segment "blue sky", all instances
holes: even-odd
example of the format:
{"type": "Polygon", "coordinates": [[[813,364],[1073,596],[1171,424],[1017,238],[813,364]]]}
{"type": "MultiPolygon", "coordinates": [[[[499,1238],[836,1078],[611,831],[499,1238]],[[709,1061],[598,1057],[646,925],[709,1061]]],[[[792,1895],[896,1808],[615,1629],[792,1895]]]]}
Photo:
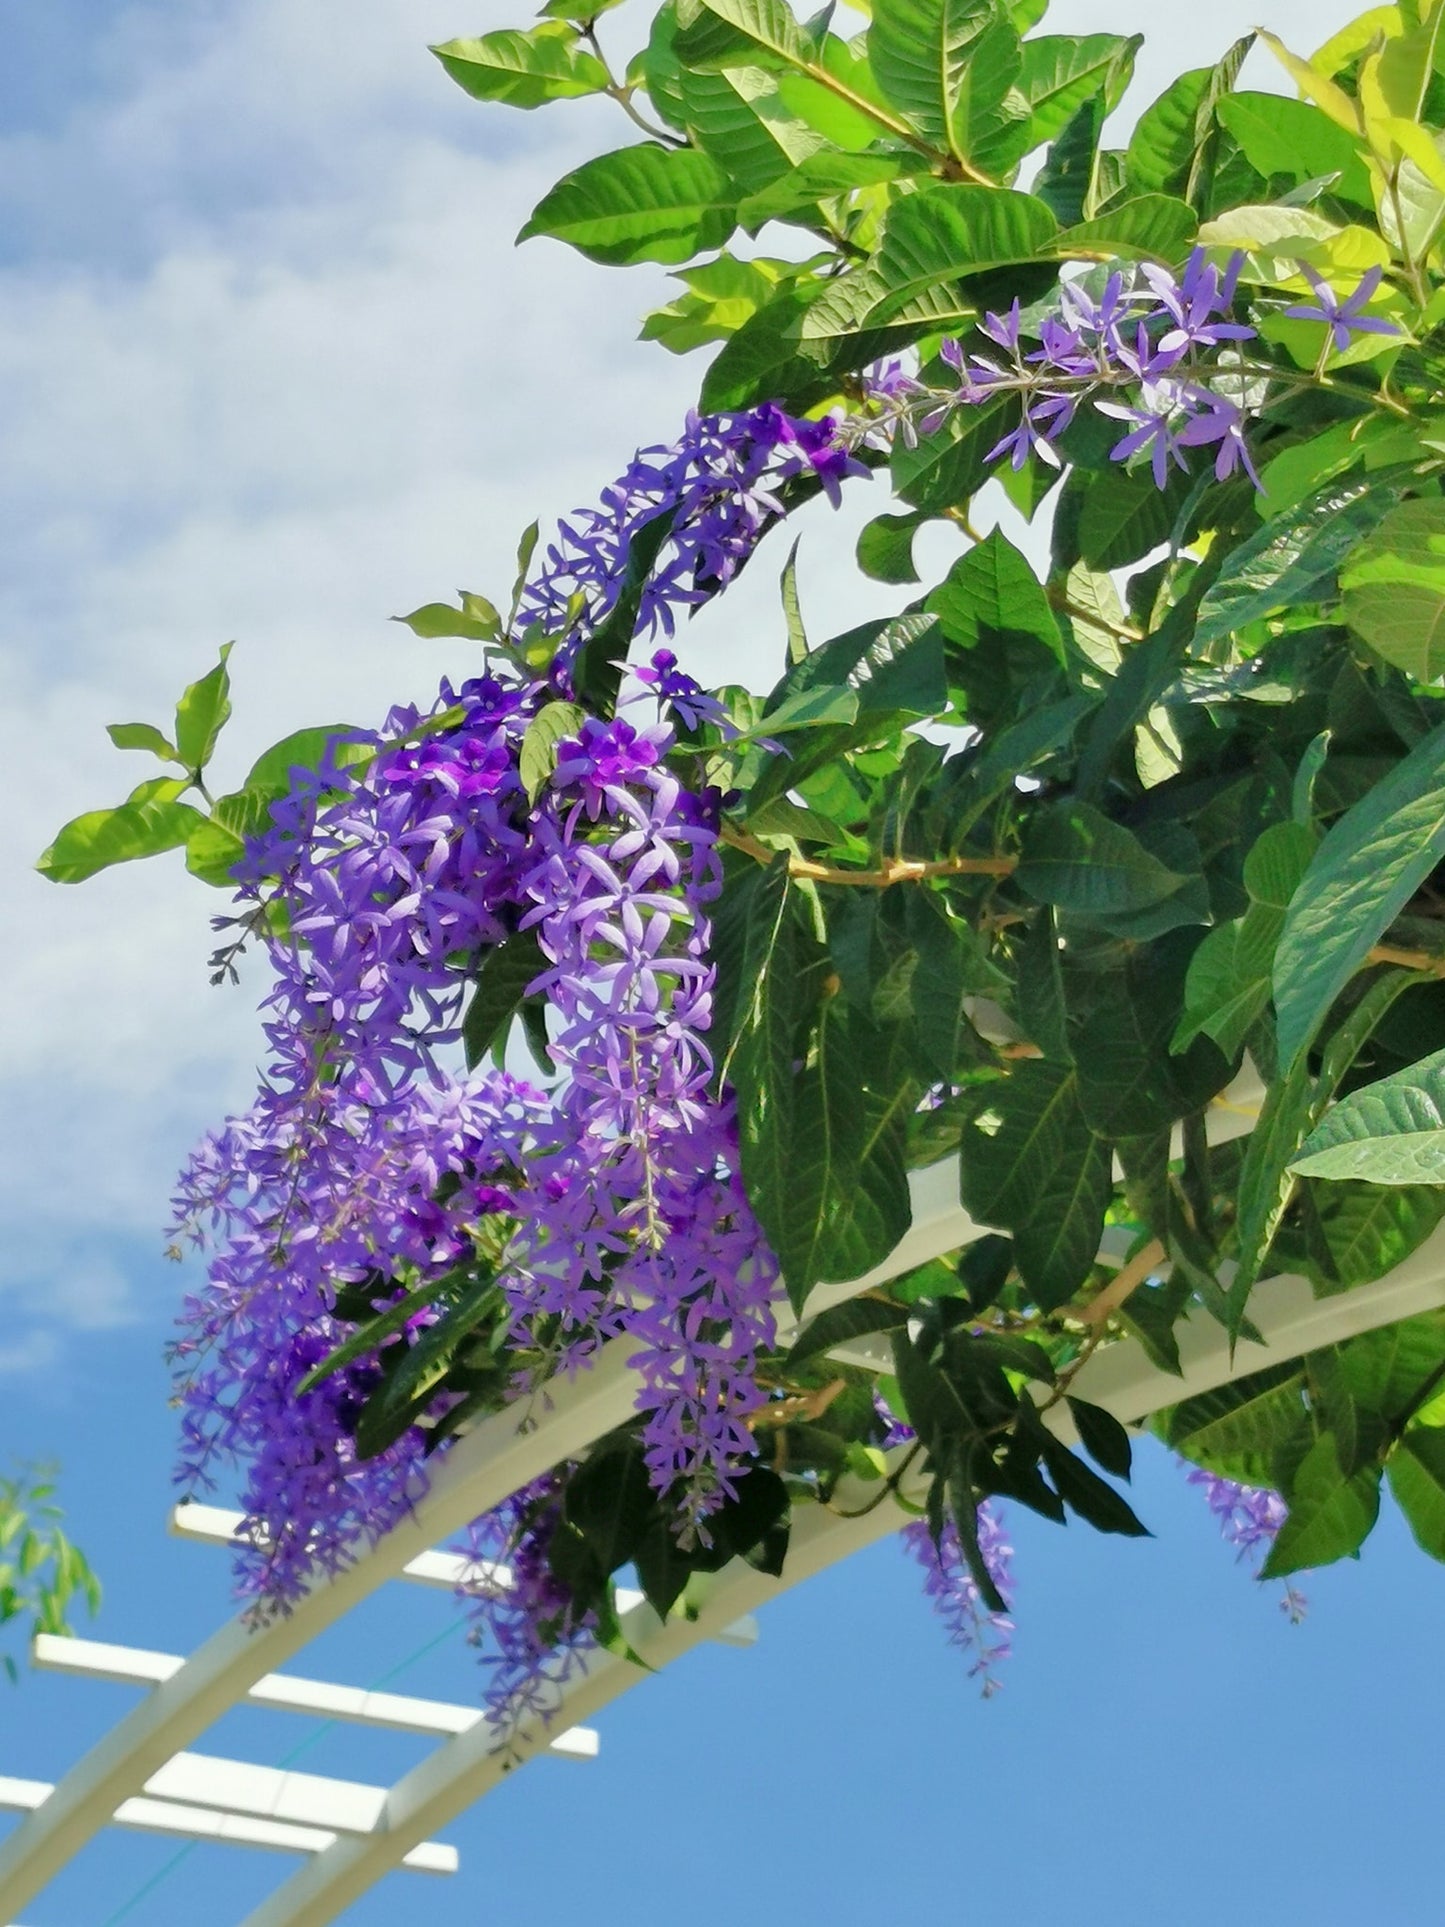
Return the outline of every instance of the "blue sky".
{"type": "MultiPolygon", "coordinates": [[[[461,660],[408,639],[385,618],[462,586],[496,590],[522,524],[590,497],[638,442],[665,436],[687,403],[697,369],[635,342],[638,316],[666,291],[665,276],[595,270],[546,242],[514,255],[510,239],[548,182],[591,147],[628,136],[590,107],[554,118],[484,112],[444,82],[424,43],[511,22],[499,0],[348,0],[0,0],[0,672],[10,787],[0,1092],[11,1125],[0,1175],[0,1456],[59,1456],[75,1527],[108,1582],[101,1638],[187,1650],[229,1611],[224,1556],[165,1537],[172,1427],[160,1354],[182,1279],[159,1255],[169,1181],[195,1135],[246,1097],[255,1057],[254,981],[228,995],[205,984],[211,902],[171,864],[54,890],[28,868],[62,817],[116,798],[143,772],[105,743],[104,722],[153,716],[235,636],[236,713],[227,768],[302,722],[372,717],[461,660]]],[[[604,1715],[602,1759],[585,1768],[542,1762],[453,1829],[465,1870],[449,1889],[398,1877],[347,1918],[380,1924],[425,1903],[471,1918],[499,1905],[525,1921],[830,1917],[844,1926],[921,1911],[953,1920],[1209,1926],[1248,1905],[1285,1924],[1385,1921],[1428,1914],[1442,1692],[1435,1656],[1445,1581],[1388,1517],[1362,1562],[1312,1581],[1310,1621],[1294,1630],[1230,1559],[1201,1503],[1158,1452],[1143,1452],[1139,1502],[1158,1539],[1121,1546],[1018,1518],[1019,1648],[1001,1698],[984,1706],[939,1637],[898,1548],[881,1546],[770,1609],[755,1651],[707,1649],[604,1715]]],[[[169,1843],[110,1833],[26,1912],[27,1927],[224,1927],[281,1877],[282,1861],[208,1846],[167,1868],[169,1843]]],[[[465,1699],[475,1677],[443,1597],[393,1588],[306,1657],[305,1671],[372,1683],[438,1638],[397,1685],[465,1699]]],[[[0,1695],[0,1772],[53,1779],[132,1699],[127,1689],[38,1677],[0,1695]]],[[[248,1757],[380,1780],[406,1768],[421,1744],[245,1713],[202,1743],[248,1757]]],[[[693,646],[714,677],[762,677],[779,644],[763,563],[697,626],[693,646]]],[[[802,587],[816,633],[858,618],[859,598],[836,566],[873,503],[864,489],[839,518],[821,509],[804,524],[802,587]]],[[[1140,91],[1213,56],[1251,21],[1250,0],[1169,13],[1140,91]]],[[[1138,0],[1062,0],[1057,28],[1147,30],[1161,17],[1138,0]]],[[[1267,23],[1308,48],[1351,11],[1272,0],[1267,23]]]]}

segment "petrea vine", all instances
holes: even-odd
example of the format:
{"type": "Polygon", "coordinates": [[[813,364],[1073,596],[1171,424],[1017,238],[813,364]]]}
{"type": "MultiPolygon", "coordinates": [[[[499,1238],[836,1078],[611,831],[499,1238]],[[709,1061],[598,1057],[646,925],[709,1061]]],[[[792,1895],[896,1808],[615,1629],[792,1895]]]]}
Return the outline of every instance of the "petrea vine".
{"type": "Polygon", "coordinates": [[[176,1234],[209,1258],[175,1348],[187,1490],[240,1474],[249,1533],[240,1586],[256,1614],[281,1610],[416,1504],[431,1461],[482,1419],[536,1420],[556,1383],[620,1344],[634,1374],[635,1413],[473,1526],[475,1632],[492,1656],[487,1705],[504,1738],[531,1730],[600,1647],[628,1655],[613,1584],[627,1570],[665,1616],[733,1558],[782,1576],[796,1510],[892,1508],[949,1635],[988,1694],[1009,1651],[1012,1572],[997,1500],[1131,1536],[1145,1530],[1122,1494],[1144,1401],[1090,1402],[1112,1351],[1143,1374],[1182,1371],[1181,1332],[1218,1329],[1218,1364],[1147,1416],[1261,1577],[1284,1579],[1358,1550],[1387,1481],[1425,1550],[1445,1558],[1445,1315],[1364,1296],[1445,1220],[1445,891],[1445,268],[1438,45],[1445,0],[1409,0],[1305,63],[1270,40],[1304,95],[1287,106],[1236,87],[1247,43],[1173,85],[1116,150],[1103,130],[1130,77],[1132,40],[1035,34],[1038,6],[985,0],[878,0],[852,40],[771,0],[662,0],[654,34],[615,80],[591,14],[436,50],[470,94],[522,106],[602,92],[649,138],[586,162],[545,197],[526,226],[604,263],[674,267],[684,290],[643,331],[676,353],[720,343],[678,441],[641,450],[595,506],[524,540],[507,611],[474,593],[403,619],[480,656],[379,729],[302,731],[213,800],[203,777],[230,706],[226,659],[182,696],[174,731],[120,724],[112,738],[162,763],[123,805],[70,822],[41,863],[57,881],[181,845],[196,874],[239,891],[216,976],[258,943],[272,968],[258,1100],[201,1145],[180,1181],[176,1234]],[[772,690],[700,687],[666,645],[810,499],[885,473],[898,502],[862,532],[859,567],[917,593],[903,610],[814,645],[789,560],[772,690]],[[1286,1273],[1322,1296],[1308,1351],[1237,1377],[1233,1351],[1286,1273]],[[941,1252],[915,1205],[946,1176],[959,1201],[959,1246],[941,1252]],[[778,223],[808,234],[814,256],[727,250],[778,223]],[[1003,501],[1047,537],[1042,572],[995,520],[1003,501]],[[962,547],[926,584],[913,541],[924,525],[962,547]],[[978,32],[988,60],[914,57],[978,32]]]}

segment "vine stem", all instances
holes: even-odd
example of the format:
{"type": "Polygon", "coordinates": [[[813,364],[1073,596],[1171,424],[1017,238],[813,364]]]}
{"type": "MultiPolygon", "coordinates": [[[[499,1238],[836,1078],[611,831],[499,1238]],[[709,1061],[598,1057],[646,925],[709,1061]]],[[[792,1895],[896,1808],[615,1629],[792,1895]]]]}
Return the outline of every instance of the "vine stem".
{"type": "MultiPolygon", "coordinates": [[[[921,881],[940,876],[977,875],[1003,877],[1014,873],[1018,859],[1007,854],[985,857],[956,856],[932,861],[892,857],[873,870],[849,870],[793,855],[788,858],[788,875],[803,880],[859,887],[886,888],[903,881],[921,881]]],[[[766,866],[780,853],[745,831],[724,823],[720,839],[766,866]]]]}
{"type": "Polygon", "coordinates": [[[1365,960],[1367,965],[1386,964],[1399,966],[1410,970],[1430,972],[1445,977],[1445,954],[1402,948],[1383,944],[1372,947],[1365,960]]]}
{"type": "Polygon", "coordinates": [[[1099,1327],[1122,1306],[1133,1293],[1160,1265],[1167,1256],[1163,1245],[1157,1238],[1145,1245],[1086,1306],[1071,1314],[1092,1327],[1099,1327]]]}

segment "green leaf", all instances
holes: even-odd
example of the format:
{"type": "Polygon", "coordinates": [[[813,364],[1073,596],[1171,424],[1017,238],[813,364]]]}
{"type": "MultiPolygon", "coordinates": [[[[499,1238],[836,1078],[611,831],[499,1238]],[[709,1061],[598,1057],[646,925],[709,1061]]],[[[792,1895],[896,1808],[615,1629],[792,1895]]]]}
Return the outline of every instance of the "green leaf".
{"type": "Polygon", "coordinates": [[[1083,36],[1045,35],[1023,42],[1019,88],[1032,110],[1029,132],[1031,146],[1055,139],[1089,98],[1100,95],[1107,109],[1116,106],[1128,85],[1136,52],[1143,43],[1143,35],[1092,34],[1083,36]]]}
{"type": "Polygon", "coordinates": [[[519,753],[519,773],[529,800],[533,804],[549,782],[556,767],[558,746],[566,738],[577,735],[586,720],[585,713],[578,704],[564,701],[551,701],[543,705],[526,729],[519,753]]]}
{"type": "Polygon", "coordinates": [[[1146,469],[1112,471],[1105,477],[1091,477],[1084,486],[1078,524],[1078,542],[1083,560],[1094,568],[1105,571],[1129,565],[1168,541],[1178,514],[1180,477],[1171,478],[1170,486],[1161,492],[1146,469]]]}
{"type": "Polygon", "coordinates": [[[541,950],[534,930],[520,931],[487,952],[477,972],[476,985],[463,1020],[462,1035],[467,1069],[474,1069],[489,1052],[499,1047],[531,984],[545,970],[547,961],[541,950]]]}
{"type": "Polygon", "coordinates": [[[909,1306],[889,1304],[874,1298],[855,1298],[824,1311],[810,1321],[788,1354],[787,1363],[790,1369],[859,1337],[896,1330],[906,1325],[910,1314],[909,1306]]]}
{"type": "Polygon", "coordinates": [[[144,723],[108,724],[107,733],[114,746],[121,749],[150,751],[164,762],[181,762],[176,749],[156,726],[144,723]]]}
{"type": "Polygon", "coordinates": [[[1057,224],[1045,202],[1016,191],[961,184],[936,186],[899,198],[885,217],[878,256],[867,269],[835,280],[829,293],[809,307],[802,320],[802,339],[824,340],[855,334],[866,325],[919,321],[945,328],[976,317],[978,306],[966,293],[950,293],[950,285],[999,267],[1015,265],[1052,254],[1057,224]]]}
{"type": "Polygon", "coordinates": [[[904,154],[843,153],[827,149],[808,156],[764,187],[746,197],[738,206],[738,224],[753,234],[769,220],[816,213],[819,202],[862,188],[881,184],[918,170],[922,163],[904,154]]]}
{"type": "Polygon", "coordinates": [[[1201,1033],[1208,1035],[1232,1058],[1270,999],[1275,951],[1288,904],[1311,859],[1315,845],[1313,832],[1298,822],[1271,824],[1258,838],[1246,858],[1243,881],[1252,901],[1244,917],[1210,931],[1191,958],[1185,992],[1185,1010],[1170,1048],[1184,1050],[1201,1033]]]}
{"type": "Polygon", "coordinates": [[[778,77],[760,67],[735,66],[720,72],[695,72],[684,69],[681,75],[681,96],[684,119],[697,145],[724,168],[738,188],[747,193],[761,192],[826,145],[822,137],[789,111],[780,92],[778,77]]]}
{"type": "Polygon", "coordinates": [[[597,157],[569,174],[541,200],[517,239],[546,234],[565,241],[591,259],[605,264],[628,265],[647,260],[672,265],[723,245],[735,226],[736,191],[723,168],[702,152],[642,144],[597,157]]]}
{"type": "Polygon", "coordinates": [[[1396,1423],[1413,1413],[1423,1398],[1436,1388],[1445,1358],[1445,1317],[1438,1311],[1398,1321],[1393,1325],[1367,1332],[1337,1348],[1343,1381],[1351,1397],[1363,1409],[1396,1423]]]}
{"type": "Polygon", "coordinates": [[[1130,957],[1123,968],[1104,977],[1073,1046],[1084,1113],[1092,1128],[1109,1139],[1160,1131],[1203,1107],[1228,1081],[1231,1062],[1213,1043],[1201,1041],[1184,1057],[1171,1055],[1166,1045],[1178,1022],[1181,968],[1178,951],[1159,945],[1130,957]]]}
{"type": "Polygon", "coordinates": [[[896,584],[916,583],[919,579],[913,558],[914,538],[919,527],[931,518],[927,511],[915,510],[906,514],[882,514],[866,524],[859,536],[856,551],[858,565],[863,574],[877,581],[896,584]]]}
{"type": "Polygon", "coordinates": [[[478,606],[471,612],[442,603],[426,604],[407,615],[391,618],[410,628],[414,634],[423,639],[458,638],[485,641],[495,640],[501,633],[501,620],[498,612],[481,598],[471,597],[470,601],[478,606]]]}
{"type": "Polygon", "coordinates": [[[1061,665],[1064,660],[1063,638],[1045,591],[1028,560],[997,527],[953,564],[943,582],[927,597],[924,607],[937,616],[951,645],[970,650],[983,641],[996,644],[1002,637],[1018,635],[1037,639],[1061,665]]]}
{"type": "Polygon", "coordinates": [[[1147,193],[1117,203],[1100,214],[1066,228],[1054,243],[1059,257],[1107,249],[1122,257],[1136,256],[1168,262],[1179,258],[1188,248],[1197,232],[1197,217],[1186,202],[1164,193],[1147,193]]]}
{"type": "Polygon", "coordinates": [[[1280,1578],[1301,1570],[1317,1568],[1357,1552],[1378,1518],[1381,1476],[1380,1466],[1367,1467],[1347,1479],[1342,1471],[1335,1438],[1327,1431],[1315,1441],[1296,1470],[1289,1495],[1289,1513],[1262,1568],[1260,1578],[1280,1578]]]}
{"type": "Polygon", "coordinates": [[[1077,1457],[1050,1435],[1044,1434],[1040,1441],[1043,1462],[1059,1493],[1071,1510],[1099,1531],[1131,1537],[1152,1537],[1124,1499],[1077,1457]]]}
{"type": "Polygon", "coordinates": [[[1270,518],[1258,533],[1229,553],[1215,587],[1203,598],[1195,633],[1195,650],[1203,652],[1248,624],[1274,612],[1332,596],[1338,568],[1399,500],[1402,485],[1399,479],[1356,477],[1332,484],[1313,495],[1287,516],[1270,518]]]}
{"type": "Polygon", "coordinates": [[[1004,99],[1021,66],[1017,33],[1000,16],[994,0],[876,0],[868,42],[870,64],[885,95],[918,129],[941,148],[967,159],[982,128],[1004,99]]]}
{"type": "Polygon", "coordinates": [[[1024,1061],[988,1092],[988,1106],[971,1117],[960,1147],[962,1203],[978,1222],[1012,1232],[1019,1271],[1042,1308],[1050,1309],[1066,1302],[1087,1278],[1097,1252],[1112,1186],[1109,1147],[1087,1125],[1080,1101],[1077,1072],[1070,1066],[1042,1061],[1024,1061]]]}
{"type": "Polygon", "coordinates": [[[1015,880],[1034,901],[1098,920],[1142,910],[1175,894],[1189,880],[1150,853],[1135,834],[1090,805],[1061,802],[1040,813],[1029,826],[1015,880]]]}
{"type": "Polygon", "coordinates": [[[1181,193],[1193,202],[1202,188],[1208,188],[1218,145],[1214,114],[1219,102],[1228,96],[1254,38],[1251,33],[1235,43],[1216,66],[1182,73],[1141,116],[1129,143],[1124,164],[1130,192],[1157,191],[1181,193]]]}
{"type": "Polygon", "coordinates": [[[1298,1433],[1307,1416],[1304,1372],[1297,1360],[1270,1367],[1188,1399],[1158,1416],[1154,1425],[1168,1446],[1197,1464],[1248,1485],[1267,1486],[1272,1482],[1271,1466],[1279,1446],[1298,1433]]]}
{"type": "Polygon", "coordinates": [[[1058,220],[1066,226],[1081,223],[1087,214],[1096,174],[1098,148],[1106,113],[1104,97],[1096,91],[1085,99],[1055,137],[1032,184],[1031,191],[1047,204],[1058,220]]]}
{"type": "Polygon", "coordinates": [[[1275,956],[1274,987],[1281,1068],[1287,1071],[1313,1039],[1338,995],[1415,892],[1445,856],[1445,724],[1432,731],[1330,829],[1291,901],[1275,956]]]}
{"type": "Polygon", "coordinates": [[[1373,206],[1368,172],[1361,155],[1361,143],[1309,102],[1275,94],[1240,92],[1224,97],[1216,103],[1215,116],[1231,134],[1250,163],[1266,178],[1280,174],[1297,183],[1339,175],[1331,191],[1368,209],[1373,206]]]}
{"type": "Polygon", "coordinates": [[[226,667],[232,644],[222,645],[218,665],[207,675],[186,689],[177,706],[175,722],[175,740],[178,757],[184,767],[192,771],[201,771],[208,765],[221,730],[231,714],[229,673],[226,667]]]}
{"type": "Polygon", "coordinates": [[[1385,1467],[1391,1490],[1420,1548],[1437,1560],[1445,1560],[1445,1430],[1431,1426],[1418,1425],[1409,1428],[1385,1467]]]}
{"type": "Polygon", "coordinates": [[[208,820],[200,811],[169,796],[84,814],[65,825],[35,865],[40,873],[59,883],[76,883],[118,863],[152,856],[184,845],[208,820]]]}
{"type": "Polygon", "coordinates": [[[1308,1137],[1293,1168],[1297,1175],[1331,1179],[1359,1179],[1382,1185],[1401,1186],[1445,1184],[1445,1053],[1443,1049],[1380,1081],[1355,1091],[1335,1105],[1308,1137]]]}
{"type": "Polygon", "coordinates": [[[680,29],[677,44],[678,55],[687,65],[733,64],[739,57],[739,48],[756,48],[786,63],[805,64],[810,52],[801,27],[784,0],[680,0],[676,11],[680,29]],[[730,28],[732,32],[718,32],[718,27],[730,28]]]}
{"type": "Polygon", "coordinates": [[[550,101],[604,92],[609,82],[606,69],[593,53],[578,44],[576,32],[562,23],[541,25],[525,32],[504,30],[469,39],[457,39],[431,48],[447,73],[474,98],[531,110],[550,101]]]}
{"type": "Polygon", "coordinates": [[[375,742],[362,740],[366,734],[349,724],[311,727],[292,733],[262,753],[250,770],[242,787],[243,791],[256,791],[278,796],[289,790],[293,771],[313,772],[322,768],[329,758],[339,770],[371,761],[376,752],[375,742]]]}
{"type": "Polygon", "coordinates": [[[1436,1229],[1445,1213],[1445,1188],[1438,1183],[1384,1185],[1354,1180],[1328,1182],[1305,1179],[1301,1187],[1299,1233],[1288,1227],[1277,1237],[1274,1249],[1283,1264],[1303,1270],[1322,1292],[1337,1292],[1380,1280],[1412,1254],[1436,1229]]]}
{"type": "Polygon", "coordinates": [[[215,820],[203,818],[187,839],[186,869],[200,880],[214,887],[229,887],[234,883],[233,870],[245,855],[245,845],[241,836],[215,820]]]}
{"type": "Polygon", "coordinates": [[[609,1443],[595,1449],[567,1481],[564,1499],[565,1516],[583,1535],[602,1573],[610,1574],[632,1561],[656,1516],[656,1502],[641,1453],[630,1443],[621,1449],[609,1443]]]}
{"type": "Polygon", "coordinates": [[[1350,556],[1340,575],[1345,621],[1385,660],[1421,682],[1438,682],[1445,673],[1445,502],[1438,497],[1404,502],[1391,510],[1350,556]]]}
{"type": "Polygon", "coordinates": [[[1113,1415],[1103,1408],[1069,1396],[1065,1401],[1086,1451],[1106,1471],[1119,1478],[1129,1479],[1132,1465],[1132,1445],[1127,1430],[1113,1415]]]}

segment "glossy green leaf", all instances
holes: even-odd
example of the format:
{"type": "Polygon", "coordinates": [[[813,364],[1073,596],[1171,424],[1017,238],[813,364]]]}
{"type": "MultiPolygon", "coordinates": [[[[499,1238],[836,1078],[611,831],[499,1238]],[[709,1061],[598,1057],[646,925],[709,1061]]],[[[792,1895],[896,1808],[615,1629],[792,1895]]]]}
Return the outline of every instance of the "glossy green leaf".
{"type": "Polygon", "coordinates": [[[802,29],[785,0],[678,0],[677,15],[680,31],[677,44],[680,57],[690,65],[733,64],[739,57],[739,49],[752,49],[788,63],[804,64],[811,53],[802,29]]]}
{"type": "Polygon", "coordinates": [[[937,616],[949,643],[965,650],[1012,635],[1033,637],[1061,663],[1064,659],[1063,641],[1056,616],[1031,564],[997,527],[953,564],[944,582],[930,594],[924,606],[937,616]]]}
{"type": "Polygon", "coordinates": [[[1393,508],[1352,553],[1340,574],[1345,621],[1385,660],[1421,682],[1438,682],[1445,674],[1445,502],[1437,497],[1404,502],[1393,508]]]}
{"type": "Polygon", "coordinates": [[[1418,1545],[1436,1560],[1445,1560],[1445,1430],[1430,1426],[1418,1425],[1408,1429],[1386,1467],[1391,1490],[1418,1545]]]}
{"type": "Polygon", "coordinates": [[[1357,1552],[1378,1518],[1381,1472],[1378,1466],[1367,1468],[1348,1478],[1342,1472],[1335,1437],[1325,1432],[1315,1441],[1296,1470],[1289,1497],[1289,1513],[1262,1568],[1261,1578],[1278,1578],[1302,1570],[1320,1567],[1357,1552]]]}
{"type": "Polygon", "coordinates": [[[37,862],[36,869],[58,883],[77,883],[113,865],[159,854],[183,846],[208,821],[202,812],[169,796],[84,814],[65,825],[37,862]]]}
{"type": "Polygon", "coordinates": [[[1266,177],[1281,175],[1297,183],[1339,175],[1331,191],[1367,208],[1372,206],[1368,172],[1361,156],[1361,143],[1309,102],[1278,95],[1243,91],[1227,95],[1216,103],[1215,114],[1256,169],[1266,177]]]}
{"type": "Polygon", "coordinates": [[[1032,820],[1015,877],[1020,887],[1035,901],[1084,916],[1101,918],[1145,909],[1175,894],[1188,879],[1150,853],[1135,834],[1088,805],[1061,802],[1032,820]]]}
{"type": "Polygon", "coordinates": [[[768,187],[826,145],[822,137],[786,109],[776,76],[765,69],[740,65],[713,72],[682,71],[681,96],[684,119],[697,145],[721,165],[743,193],[753,193],[768,187]]]}
{"type": "Polygon", "coordinates": [[[1275,956],[1274,985],[1281,1066],[1287,1070],[1314,1037],[1338,995],[1427,876],[1445,857],[1445,724],[1426,735],[1393,769],[1331,827],[1291,901],[1275,956]]]}
{"type": "Polygon", "coordinates": [[[1382,1185],[1445,1184],[1445,1051],[1439,1051],[1388,1077],[1357,1090],[1337,1103],[1308,1137],[1293,1167],[1298,1175],[1334,1179],[1356,1178],[1382,1185]]]}
{"type": "Polygon", "coordinates": [[[1300,823],[1271,824],[1256,841],[1245,861],[1244,882],[1252,902],[1244,917],[1210,931],[1192,957],[1186,984],[1185,1007],[1171,1048],[1184,1049],[1201,1033],[1211,1037],[1231,1057],[1269,1003],[1275,952],[1289,902],[1312,857],[1316,841],[1313,832],[1300,823]]]}
{"type": "Polygon", "coordinates": [[[914,538],[918,529],[929,517],[926,511],[917,510],[906,514],[886,514],[876,517],[866,525],[859,535],[856,551],[859,569],[873,580],[896,584],[916,583],[919,579],[913,558],[914,538]]]}
{"type": "Polygon", "coordinates": [[[1179,259],[1194,239],[1199,222],[1187,202],[1163,193],[1147,193],[1119,202],[1102,213],[1064,229],[1054,245],[1060,257],[1108,250],[1122,257],[1137,257],[1168,262],[1179,259]]]}
{"type": "Polygon", "coordinates": [[[106,732],[113,744],[119,749],[149,751],[163,761],[180,762],[176,748],[157,727],[146,723],[108,724],[106,732]]]}
{"type": "Polygon", "coordinates": [[[240,835],[215,820],[203,818],[194,828],[186,843],[186,867],[189,873],[211,886],[225,888],[234,886],[233,871],[245,854],[245,844],[240,835]]]}
{"type": "Polygon", "coordinates": [[[340,770],[371,761],[376,752],[375,744],[361,740],[363,733],[349,724],[312,727],[295,732],[263,752],[252,766],[242,786],[243,790],[282,794],[290,787],[292,771],[313,772],[322,768],[328,758],[340,770]]]}
{"type": "Polygon", "coordinates": [[[520,1008],[531,983],[548,965],[533,930],[520,931],[486,953],[477,972],[476,983],[462,1022],[462,1040],[468,1069],[475,1069],[485,1056],[502,1044],[512,1019],[520,1008]]]}
{"type": "Polygon", "coordinates": [[[596,55],[579,43],[577,34],[566,24],[549,22],[526,31],[501,30],[475,38],[454,40],[431,48],[448,74],[473,98],[530,110],[551,101],[604,92],[609,82],[606,69],[596,55]]]}
{"type": "Polygon", "coordinates": [[[1399,500],[1401,489],[1398,479],[1355,477],[1331,485],[1313,495],[1285,518],[1271,518],[1257,533],[1230,553],[1214,589],[1203,599],[1196,628],[1195,649],[1203,651],[1248,624],[1279,610],[1333,595],[1338,569],[1399,500]]]}
{"type": "Polygon", "coordinates": [[[521,240],[545,234],[565,241],[593,260],[614,265],[651,261],[672,265],[722,245],[734,229],[737,192],[725,171],[705,153],[641,144],[592,159],[568,175],[542,199],[517,238],[521,240]]]}
{"type": "Polygon", "coordinates": [[[1047,1309],[1065,1303],[1085,1280],[1093,1264],[1112,1187],[1109,1146],[1090,1129],[1082,1111],[1076,1071],[1071,1066],[1026,1060],[989,1093],[989,1103],[971,1119],[960,1148],[962,1203],[977,1221],[1012,1233],[1018,1267],[1035,1298],[1047,1309]]]}
{"type": "Polygon", "coordinates": [[[855,1298],[821,1312],[809,1322],[789,1352],[787,1361],[790,1369],[860,1337],[897,1330],[906,1324],[910,1313],[907,1305],[894,1305],[875,1298],[855,1298]]]}
{"type": "Polygon", "coordinates": [[[420,607],[407,615],[392,618],[410,628],[417,637],[425,639],[460,638],[482,641],[495,640],[501,632],[501,619],[489,604],[474,614],[444,603],[432,603],[420,607]]]}
{"type": "Polygon", "coordinates": [[[1143,35],[1092,34],[1083,36],[1043,35],[1023,42],[1019,90],[1030,105],[1030,139],[1036,144],[1053,140],[1088,98],[1097,93],[1111,109],[1122,98],[1132,71],[1134,56],[1143,42],[1143,35]]]}
{"type": "Polygon", "coordinates": [[[174,737],[179,760],[186,769],[199,772],[208,766],[220,733],[231,713],[230,685],[227,661],[232,645],[228,643],[222,646],[217,667],[185,690],[176,708],[174,737]]]}
{"type": "Polygon", "coordinates": [[[576,703],[553,701],[543,705],[528,726],[519,751],[519,773],[529,800],[534,803],[550,780],[556,766],[558,747],[563,740],[578,733],[585,720],[585,713],[576,703]]]}
{"type": "Polygon", "coordinates": [[[1243,1483],[1266,1487],[1272,1480],[1271,1466],[1278,1448],[1306,1423],[1305,1375],[1297,1360],[1270,1367],[1188,1399],[1158,1417],[1154,1425],[1167,1445],[1193,1462],[1243,1483]]]}
{"type": "Polygon", "coordinates": [[[998,110],[1020,70],[1019,38],[1010,24],[1002,20],[994,0],[876,0],[869,36],[870,63],[884,93],[909,121],[941,148],[968,159],[991,114],[998,110]]]}

